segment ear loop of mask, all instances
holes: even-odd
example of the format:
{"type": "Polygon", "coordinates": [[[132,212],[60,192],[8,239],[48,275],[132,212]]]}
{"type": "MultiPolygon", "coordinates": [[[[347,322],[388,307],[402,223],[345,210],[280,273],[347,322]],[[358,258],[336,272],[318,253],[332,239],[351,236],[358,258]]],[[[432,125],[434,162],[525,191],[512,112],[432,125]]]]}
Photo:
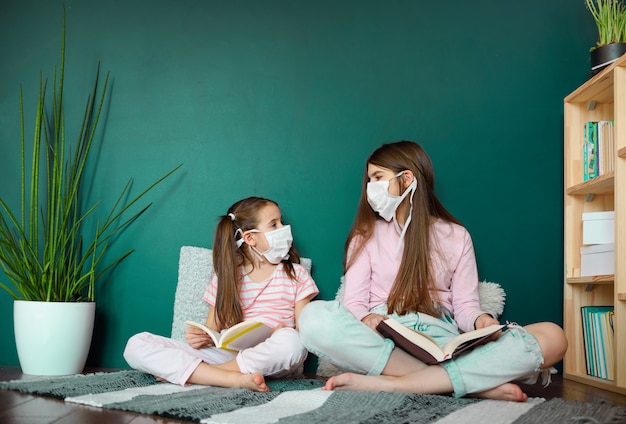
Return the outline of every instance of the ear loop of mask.
{"type": "MultiPolygon", "coordinates": [[[[412,218],[413,204],[413,197],[416,190],[417,182],[416,178],[414,177],[413,181],[407,191],[411,192],[408,194],[410,202],[410,208],[408,216],[406,221],[401,231],[400,237],[396,249],[396,253],[400,250],[407,230],[412,218]]],[[[397,220],[394,213],[394,220],[397,224],[397,220]]]]}
{"type": "Polygon", "coordinates": [[[266,261],[266,259],[262,254],[256,247],[250,246],[251,251],[254,253],[261,262],[266,261]]]}
{"type": "MultiPolygon", "coordinates": [[[[257,257],[260,261],[266,260],[265,259],[261,252],[254,246],[250,246],[251,251],[252,251],[257,257]]],[[[238,248],[242,246],[244,242],[244,234],[243,230],[239,229],[238,228],[235,234],[240,233],[241,233],[241,238],[237,240],[237,244],[238,248]]],[[[262,232],[256,229],[252,229],[245,232],[249,232],[260,233],[262,232]]]]}
{"type": "Polygon", "coordinates": [[[239,249],[243,244],[244,242],[243,234],[243,230],[241,228],[237,228],[234,235],[236,238],[238,234],[241,236],[239,239],[236,239],[236,244],[239,249]]]}
{"type": "Polygon", "coordinates": [[[243,235],[243,230],[239,227],[238,226],[236,222],[236,217],[234,213],[227,213],[229,214],[227,216],[231,219],[233,226],[237,227],[235,232],[234,235],[237,247],[238,248],[240,248],[244,242],[243,235]],[[238,239],[236,239],[238,233],[241,237],[238,239]]]}

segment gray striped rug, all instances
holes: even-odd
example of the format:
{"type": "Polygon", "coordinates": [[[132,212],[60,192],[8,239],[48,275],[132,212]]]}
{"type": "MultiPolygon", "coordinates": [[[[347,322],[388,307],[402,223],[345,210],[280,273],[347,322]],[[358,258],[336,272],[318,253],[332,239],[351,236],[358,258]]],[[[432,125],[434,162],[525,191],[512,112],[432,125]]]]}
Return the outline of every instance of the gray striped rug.
{"type": "Polygon", "coordinates": [[[39,395],[60,398],[70,403],[84,404],[103,408],[124,410],[203,423],[321,423],[422,423],[453,424],[486,422],[490,424],[567,423],[611,423],[626,422],[626,407],[617,407],[602,403],[588,403],[565,401],[561,399],[545,400],[536,397],[524,403],[470,399],[457,399],[447,396],[402,394],[398,393],[332,392],[321,390],[322,381],[310,379],[270,380],[268,384],[272,391],[268,393],[257,393],[242,389],[229,389],[193,385],[185,387],[157,382],[153,377],[131,370],[108,373],[100,373],[59,377],[37,377],[0,383],[0,389],[13,390],[39,395]]]}

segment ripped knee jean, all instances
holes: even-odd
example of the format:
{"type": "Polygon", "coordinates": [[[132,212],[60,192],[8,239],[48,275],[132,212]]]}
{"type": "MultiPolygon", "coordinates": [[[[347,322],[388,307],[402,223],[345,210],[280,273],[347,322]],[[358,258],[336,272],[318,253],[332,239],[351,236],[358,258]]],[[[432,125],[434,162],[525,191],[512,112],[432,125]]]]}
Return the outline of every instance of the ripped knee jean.
{"type": "Polygon", "coordinates": [[[536,338],[521,327],[515,324],[509,324],[509,328],[501,334],[498,339],[476,348],[470,352],[454,359],[441,364],[447,372],[453,386],[455,397],[461,397],[467,394],[480,392],[491,389],[508,382],[518,380],[540,371],[540,367],[544,362],[540,346],[536,338]]]}

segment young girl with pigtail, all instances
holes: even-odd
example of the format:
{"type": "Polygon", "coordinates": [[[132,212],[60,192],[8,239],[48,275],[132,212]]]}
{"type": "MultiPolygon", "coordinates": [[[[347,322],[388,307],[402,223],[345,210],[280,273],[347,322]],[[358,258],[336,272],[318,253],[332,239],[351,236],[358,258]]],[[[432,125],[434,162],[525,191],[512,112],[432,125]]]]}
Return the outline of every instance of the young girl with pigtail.
{"type": "Polygon", "coordinates": [[[269,339],[253,347],[237,352],[216,348],[211,339],[204,331],[191,327],[185,330],[186,343],[145,332],[130,337],[123,356],[131,367],[150,374],[161,380],[183,385],[198,384],[228,387],[241,387],[256,391],[269,391],[264,377],[285,377],[300,370],[307,356],[307,351],[302,344],[297,330],[300,312],[319,291],[315,283],[304,267],[299,264],[300,260],[292,241],[290,225],[283,225],[279,205],[271,200],[258,197],[250,197],[233,204],[226,214],[220,217],[215,234],[213,249],[213,265],[215,271],[202,298],[210,304],[205,326],[221,331],[245,320],[257,320],[275,329],[269,339]]]}

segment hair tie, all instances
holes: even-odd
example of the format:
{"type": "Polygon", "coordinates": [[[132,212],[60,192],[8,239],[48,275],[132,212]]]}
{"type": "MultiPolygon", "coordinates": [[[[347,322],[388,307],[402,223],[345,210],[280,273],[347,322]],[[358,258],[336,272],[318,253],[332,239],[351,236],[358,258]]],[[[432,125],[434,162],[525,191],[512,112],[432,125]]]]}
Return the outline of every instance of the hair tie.
{"type": "Polygon", "coordinates": [[[236,218],[234,214],[232,213],[228,213],[228,215],[231,219],[231,221],[235,222],[236,220],[236,218]]]}

